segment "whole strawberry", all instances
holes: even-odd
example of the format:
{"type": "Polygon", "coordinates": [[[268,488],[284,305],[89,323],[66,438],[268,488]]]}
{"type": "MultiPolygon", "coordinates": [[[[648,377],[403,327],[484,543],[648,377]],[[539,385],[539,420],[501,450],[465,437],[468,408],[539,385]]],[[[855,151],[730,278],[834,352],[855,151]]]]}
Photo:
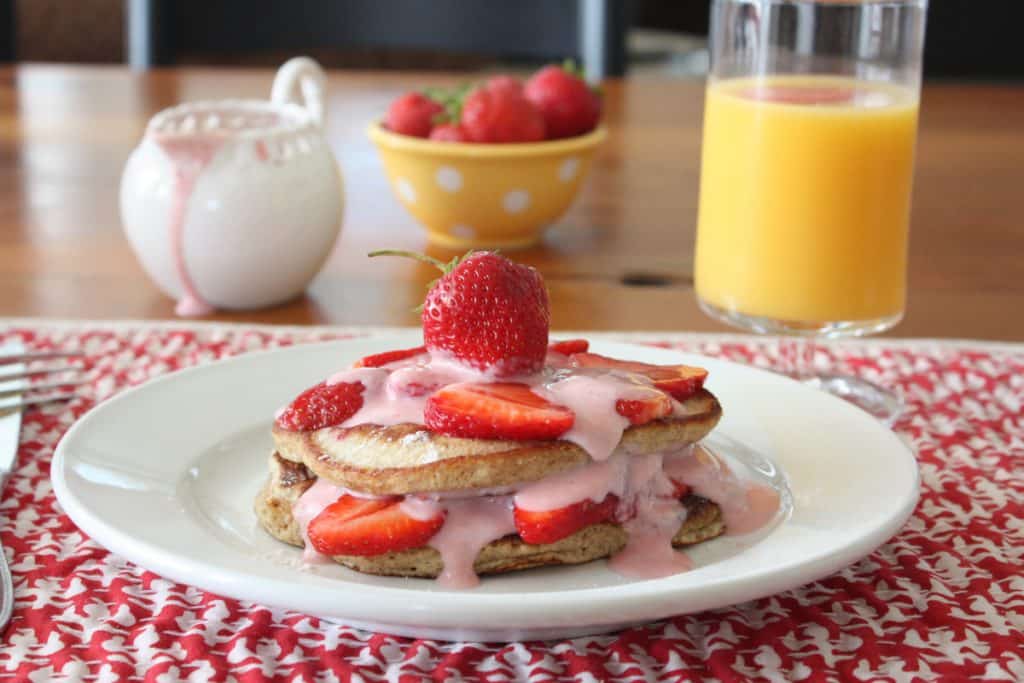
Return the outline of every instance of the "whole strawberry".
{"type": "Polygon", "coordinates": [[[423,336],[426,348],[433,353],[443,354],[478,370],[491,372],[499,378],[538,372],[543,366],[547,351],[550,316],[548,295],[541,275],[531,267],[515,263],[493,252],[471,252],[446,264],[431,258],[406,252],[379,251],[370,256],[386,254],[408,256],[429,262],[441,269],[444,274],[429,290],[422,311],[423,336]]]}
{"type": "Polygon", "coordinates": [[[464,130],[460,126],[451,124],[442,124],[434,127],[429,136],[431,140],[447,142],[467,142],[468,140],[464,130]]]}
{"type": "Polygon", "coordinates": [[[389,106],[385,119],[385,124],[388,129],[394,132],[405,135],[426,138],[431,132],[435,118],[444,111],[442,106],[422,93],[410,92],[397,99],[389,106]]]}
{"type": "Polygon", "coordinates": [[[601,101],[599,96],[592,91],[583,79],[565,68],[553,65],[542,68],[527,81],[524,88],[524,95],[541,112],[545,123],[547,138],[552,139],[576,136],[588,132],[596,127],[601,113],[601,101]]]}
{"type": "Polygon", "coordinates": [[[510,91],[514,94],[523,95],[523,83],[518,79],[514,77],[506,75],[498,75],[490,78],[486,81],[484,87],[491,91],[510,91]]]}
{"type": "Polygon", "coordinates": [[[543,140],[545,136],[545,123],[540,111],[515,88],[506,82],[495,87],[479,87],[467,96],[462,106],[460,122],[462,128],[471,142],[482,143],[499,143],[532,142],[543,140]]]}

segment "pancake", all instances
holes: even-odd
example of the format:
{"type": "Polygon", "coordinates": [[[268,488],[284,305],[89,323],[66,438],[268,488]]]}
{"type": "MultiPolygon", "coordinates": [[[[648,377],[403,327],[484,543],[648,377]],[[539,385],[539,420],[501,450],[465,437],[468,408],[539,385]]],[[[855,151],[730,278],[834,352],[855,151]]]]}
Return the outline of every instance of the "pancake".
{"type": "Polygon", "coordinates": [[[255,503],[255,510],[258,520],[265,530],[277,539],[293,545],[304,546],[299,526],[292,514],[292,506],[305,491],[315,482],[316,478],[304,465],[287,460],[275,452],[271,454],[269,461],[269,477],[257,495],[255,503]]]}
{"type": "MultiPolygon", "coordinates": [[[[626,532],[616,524],[604,522],[586,527],[554,543],[539,545],[528,544],[513,534],[485,545],[475,560],[474,569],[477,574],[496,574],[543,566],[579,564],[610,556],[624,548],[627,538],[626,532]]],[[[304,466],[274,453],[270,459],[270,475],[255,500],[255,512],[263,528],[275,538],[295,546],[304,546],[298,524],[292,515],[292,505],[315,481],[316,476],[304,466]]],[[[358,556],[336,556],[331,559],[342,565],[361,572],[380,575],[431,578],[439,576],[443,566],[439,552],[429,546],[368,557],[358,556]]],[[[720,507],[714,503],[696,495],[688,495],[681,500],[687,511],[687,517],[673,539],[673,546],[678,548],[701,542],[720,535],[724,530],[720,507]]]]}
{"type": "MultiPolygon", "coordinates": [[[[590,457],[582,447],[567,441],[519,441],[470,439],[446,436],[430,432],[421,425],[407,424],[384,426],[366,424],[347,428],[328,428],[310,432],[290,432],[274,426],[273,435],[278,454],[284,459],[305,465],[314,475],[349,489],[374,495],[397,495],[501,487],[538,480],[590,462],[590,457]]],[[[676,449],[699,440],[713,429],[721,417],[721,406],[711,393],[703,389],[680,404],[683,408],[670,417],[627,428],[615,453],[642,455],[676,449]]]]}

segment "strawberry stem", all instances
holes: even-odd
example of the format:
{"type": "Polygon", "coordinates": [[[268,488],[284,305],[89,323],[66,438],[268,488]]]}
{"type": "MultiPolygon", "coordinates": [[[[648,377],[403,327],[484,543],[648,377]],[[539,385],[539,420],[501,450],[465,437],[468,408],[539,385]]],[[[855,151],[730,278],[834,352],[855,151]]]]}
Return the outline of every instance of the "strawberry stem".
{"type": "Polygon", "coordinates": [[[571,58],[567,58],[562,62],[561,67],[564,71],[585,81],[585,74],[584,69],[571,58]]]}
{"type": "Polygon", "coordinates": [[[466,96],[478,86],[474,82],[465,82],[453,88],[427,87],[422,92],[429,98],[443,107],[443,111],[434,117],[433,123],[447,123],[458,124],[461,118],[461,111],[466,96]]]}
{"type": "MultiPolygon", "coordinates": [[[[471,250],[460,256],[456,256],[446,263],[434,258],[421,253],[402,250],[388,249],[376,250],[368,254],[369,257],[384,256],[396,256],[414,259],[438,268],[444,276],[453,271],[461,262],[467,258],[478,250],[471,250]]],[[[429,286],[433,286],[432,281],[429,286]]]]}
{"type": "MultiPolygon", "coordinates": [[[[456,256],[449,263],[445,263],[437,259],[421,253],[402,250],[390,249],[374,250],[368,254],[368,257],[387,256],[396,256],[413,259],[433,266],[439,269],[442,273],[442,277],[452,271],[462,259],[469,255],[472,251],[462,257],[456,256]]],[[[436,278],[428,283],[427,288],[429,292],[440,278],[436,278]]],[[[413,309],[414,312],[421,313],[426,302],[423,303],[413,309]]]]}
{"type": "Polygon", "coordinates": [[[441,270],[443,273],[447,273],[449,265],[439,260],[421,253],[402,250],[386,249],[372,251],[368,253],[368,257],[387,256],[396,256],[414,259],[434,266],[441,270]]]}

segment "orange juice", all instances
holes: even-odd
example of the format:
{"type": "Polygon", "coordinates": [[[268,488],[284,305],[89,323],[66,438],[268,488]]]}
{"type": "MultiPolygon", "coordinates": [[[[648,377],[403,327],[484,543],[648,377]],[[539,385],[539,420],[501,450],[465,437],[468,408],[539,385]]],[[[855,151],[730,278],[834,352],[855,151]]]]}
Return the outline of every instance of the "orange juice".
{"type": "Polygon", "coordinates": [[[918,104],[916,92],[908,88],[833,77],[780,76],[763,79],[733,79],[709,84],[706,101],[695,273],[697,294],[702,300],[728,312],[801,323],[814,323],[875,320],[899,315],[904,308],[908,227],[918,104]]]}

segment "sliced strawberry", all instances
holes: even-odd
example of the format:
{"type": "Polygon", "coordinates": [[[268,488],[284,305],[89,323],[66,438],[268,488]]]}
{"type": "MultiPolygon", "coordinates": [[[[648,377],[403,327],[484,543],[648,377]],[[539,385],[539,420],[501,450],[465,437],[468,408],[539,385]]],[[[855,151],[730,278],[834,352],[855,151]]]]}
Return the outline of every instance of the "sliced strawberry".
{"type": "Polygon", "coordinates": [[[515,507],[514,512],[514,522],[519,535],[525,543],[536,544],[553,543],[572,534],[585,527],[610,519],[615,512],[619,499],[613,494],[609,494],[598,504],[588,499],[556,510],[538,512],[525,510],[515,507]]]}
{"type": "Polygon", "coordinates": [[[673,495],[675,498],[680,499],[684,497],[689,494],[690,488],[688,485],[673,479],[669,479],[674,488],[673,495]]]}
{"type": "Polygon", "coordinates": [[[322,530],[326,530],[330,524],[340,524],[356,518],[365,516],[384,509],[399,501],[400,497],[364,498],[347,494],[343,494],[339,499],[325,508],[314,520],[321,519],[322,530]]]}
{"type": "Polygon", "coordinates": [[[276,419],[277,426],[288,431],[313,431],[338,424],[345,421],[357,412],[363,405],[363,393],[366,387],[360,382],[343,382],[332,384],[322,382],[300,394],[276,419]]]}
{"type": "Polygon", "coordinates": [[[446,386],[428,398],[424,413],[425,426],[436,432],[456,437],[491,439],[531,440],[548,440],[557,438],[572,427],[575,417],[570,408],[552,403],[531,391],[527,385],[518,383],[460,383],[446,386]]]}
{"type": "Polygon", "coordinates": [[[708,373],[706,369],[683,365],[668,366],[656,365],[639,362],[619,360],[591,353],[578,353],[572,355],[570,359],[572,366],[579,367],[604,368],[642,375],[652,380],[655,387],[668,393],[679,400],[684,400],[698,391],[703,385],[708,373]]]}
{"type": "Polygon", "coordinates": [[[692,396],[702,388],[708,373],[706,369],[689,366],[673,366],[677,376],[666,379],[655,379],[655,387],[665,391],[678,400],[684,400],[692,396]]]}
{"type": "Polygon", "coordinates": [[[560,353],[566,355],[571,355],[577,353],[583,353],[589,350],[589,341],[582,339],[570,339],[551,343],[548,348],[549,352],[560,353]]]}
{"type": "Polygon", "coordinates": [[[414,348],[389,351],[371,355],[363,358],[356,362],[353,366],[354,368],[369,367],[379,367],[394,362],[424,354],[426,350],[424,346],[420,346],[414,348]]]}
{"type": "Polygon", "coordinates": [[[421,547],[442,527],[445,518],[443,514],[427,520],[420,520],[405,514],[396,498],[372,500],[343,495],[338,501],[328,506],[308,524],[307,535],[312,546],[319,552],[326,555],[346,555],[369,556],[421,547]]]}
{"type": "Polygon", "coordinates": [[[633,425],[642,425],[671,413],[673,408],[672,402],[668,395],[662,391],[653,387],[649,389],[649,394],[643,397],[632,397],[628,399],[617,399],[616,404],[616,411],[621,415],[628,418],[633,425]]]}

